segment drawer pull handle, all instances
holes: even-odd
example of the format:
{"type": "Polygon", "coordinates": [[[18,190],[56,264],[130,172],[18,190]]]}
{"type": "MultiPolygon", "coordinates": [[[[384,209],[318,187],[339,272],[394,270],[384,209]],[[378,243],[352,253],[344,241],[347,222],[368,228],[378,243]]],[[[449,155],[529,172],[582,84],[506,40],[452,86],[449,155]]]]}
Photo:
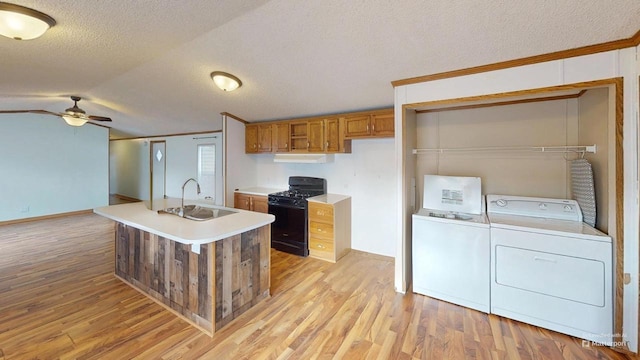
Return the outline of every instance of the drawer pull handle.
{"type": "Polygon", "coordinates": [[[324,245],[318,244],[317,247],[323,249],[324,247],[324,245]]]}
{"type": "Polygon", "coordinates": [[[535,261],[539,261],[553,263],[557,263],[557,261],[552,259],[543,258],[541,257],[535,256],[534,259],[535,261]]]}

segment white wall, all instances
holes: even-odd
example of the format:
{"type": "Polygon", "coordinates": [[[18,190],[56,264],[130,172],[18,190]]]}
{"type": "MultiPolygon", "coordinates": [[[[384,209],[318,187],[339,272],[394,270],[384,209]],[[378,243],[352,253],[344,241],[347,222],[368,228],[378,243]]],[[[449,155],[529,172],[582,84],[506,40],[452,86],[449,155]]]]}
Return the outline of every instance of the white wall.
{"type": "Polygon", "coordinates": [[[109,166],[108,141],[109,129],[89,124],[79,127],[68,126],[62,119],[45,115],[18,114],[14,115],[3,114],[0,123],[0,170],[0,198],[2,202],[0,209],[0,221],[4,221],[91,209],[97,207],[108,205],[108,177],[109,166]]]}
{"type": "Polygon", "coordinates": [[[596,154],[586,153],[585,158],[591,163],[594,176],[594,185],[596,197],[596,228],[606,233],[611,229],[615,229],[615,211],[614,206],[608,206],[615,203],[615,193],[609,193],[609,184],[610,174],[608,161],[611,151],[615,151],[615,142],[610,140],[614,136],[608,131],[609,123],[603,119],[609,119],[609,89],[603,88],[601,89],[593,89],[586,92],[579,98],[579,129],[578,137],[581,144],[596,144],[597,150],[596,154]],[[609,222],[610,216],[613,221],[609,222]]]}
{"type": "MultiPolygon", "coordinates": [[[[418,115],[418,125],[416,133],[418,148],[457,148],[523,146],[553,146],[576,145],[578,133],[577,99],[570,99],[492,107],[424,113],[418,115]]],[[[484,152],[465,151],[439,153],[435,152],[416,155],[418,199],[422,200],[423,175],[428,174],[459,176],[477,176],[481,178],[483,194],[497,194],[557,198],[570,198],[570,181],[569,164],[562,153],[555,154],[528,152],[484,152]]]]}
{"type": "MultiPolygon", "coordinates": [[[[180,198],[182,194],[182,184],[189,178],[197,178],[197,145],[202,144],[216,144],[216,171],[217,177],[215,203],[221,205],[223,200],[222,163],[223,150],[222,145],[222,136],[220,132],[213,132],[204,134],[163,137],[155,137],[147,139],[112,140],[110,146],[110,165],[111,169],[110,186],[110,192],[142,200],[148,200],[150,195],[150,147],[149,140],[157,141],[166,140],[166,196],[180,198]]],[[[185,191],[185,199],[197,199],[196,186],[186,186],[185,191]]]]}
{"type": "Polygon", "coordinates": [[[256,160],[257,177],[255,185],[275,188],[288,189],[288,176],[309,176],[327,179],[327,189],[329,193],[348,195],[352,197],[352,249],[388,256],[395,256],[395,214],[394,210],[396,201],[394,192],[396,177],[394,155],[394,138],[380,139],[352,140],[352,154],[336,154],[333,162],[318,164],[273,163],[274,154],[262,154],[252,155],[256,160]]]}
{"type": "Polygon", "coordinates": [[[245,154],[245,124],[231,117],[223,115],[223,130],[225,154],[224,159],[224,175],[225,187],[224,191],[225,195],[225,200],[224,205],[228,207],[234,207],[234,189],[253,187],[260,182],[257,176],[256,161],[253,155],[245,154]]]}

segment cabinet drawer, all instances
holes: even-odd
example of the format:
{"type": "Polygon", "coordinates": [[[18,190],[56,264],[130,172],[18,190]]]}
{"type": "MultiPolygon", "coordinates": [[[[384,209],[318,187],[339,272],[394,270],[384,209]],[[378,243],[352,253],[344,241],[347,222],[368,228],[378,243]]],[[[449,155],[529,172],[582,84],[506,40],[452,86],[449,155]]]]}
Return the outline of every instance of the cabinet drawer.
{"type": "Polygon", "coordinates": [[[309,232],[312,236],[316,236],[333,240],[334,236],[334,229],[332,224],[322,223],[323,222],[310,221],[309,232]]]}
{"type": "Polygon", "coordinates": [[[309,202],[309,219],[311,220],[333,224],[334,211],[333,206],[325,204],[315,203],[309,202]]]}
{"type": "Polygon", "coordinates": [[[334,249],[334,244],[332,240],[321,239],[313,236],[311,236],[309,240],[309,249],[312,250],[326,252],[330,254],[332,258],[333,257],[334,249]]]}

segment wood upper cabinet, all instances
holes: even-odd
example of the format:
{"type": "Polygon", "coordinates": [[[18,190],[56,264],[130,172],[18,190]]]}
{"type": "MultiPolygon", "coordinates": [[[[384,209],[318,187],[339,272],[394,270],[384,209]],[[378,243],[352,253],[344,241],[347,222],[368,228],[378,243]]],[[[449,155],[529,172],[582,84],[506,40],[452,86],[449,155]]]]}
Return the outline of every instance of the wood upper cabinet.
{"type": "Polygon", "coordinates": [[[258,125],[251,125],[247,124],[245,127],[245,153],[258,153],[258,125]]]}
{"type": "Polygon", "coordinates": [[[339,118],[329,118],[324,120],[324,128],[325,152],[329,153],[344,152],[344,140],[342,134],[340,133],[339,118]]]}
{"type": "Polygon", "coordinates": [[[394,114],[392,110],[382,112],[362,115],[347,116],[343,118],[344,128],[344,136],[346,139],[377,137],[394,137],[394,114]]]}
{"type": "Polygon", "coordinates": [[[310,153],[351,153],[351,139],[373,138],[380,137],[394,137],[394,114],[393,109],[387,109],[334,115],[325,118],[319,117],[313,117],[265,123],[247,124],[245,136],[245,153],[280,153],[287,152],[310,153]]]}
{"type": "Polygon", "coordinates": [[[329,118],[325,119],[318,119],[292,123],[292,146],[291,151],[301,152],[320,153],[350,152],[350,146],[345,147],[343,137],[340,131],[340,124],[338,118],[329,118]]]}
{"type": "Polygon", "coordinates": [[[294,121],[290,123],[290,151],[295,152],[307,152],[308,146],[308,126],[307,121],[294,121]]]}
{"type": "Polygon", "coordinates": [[[234,208],[251,211],[254,211],[264,213],[268,213],[268,201],[267,196],[256,195],[239,192],[234,192],[234,208]]]}
{"type": "Polygon", "coordinates": [[[371,135],[377,137],[393,137],[395,134],[394,127],[395,129],[395,119],[394,114],[392,111],[391,113],[383,114],[371,115],[371,135]]]}
{"type": "Polygon", "coordinates": [[[258,152],[272,152],[272,124],[267,124],[265,125],[258,125],[258,152]]]}
{"type": "Polygon", "coordinates": [[[245,127],[245,152],[247,153],[272,152],[272,128],[271,124],[247,124],[245,127]]]}
{"type": "Polygon", "coordinates": [[[289,150],[290,135],[289,122],[279,122],[272,125],[272,149],[276,152],[288,152],[289,150]]]}
{"type": "Polygon", "coordinates": [[[358,116],[344,117],[344,132],[345,138],[349,138],[366,137],[370,136],[370,115],[360,115],[358,116]]]}
{"type": "Polygon", "coordinates": [[[324,152],[325,148],[324,133],[324,120],[312,120],[307,122],[308,130],[308,142],[307,151],[314,153],[320,153],[324,152]]]}

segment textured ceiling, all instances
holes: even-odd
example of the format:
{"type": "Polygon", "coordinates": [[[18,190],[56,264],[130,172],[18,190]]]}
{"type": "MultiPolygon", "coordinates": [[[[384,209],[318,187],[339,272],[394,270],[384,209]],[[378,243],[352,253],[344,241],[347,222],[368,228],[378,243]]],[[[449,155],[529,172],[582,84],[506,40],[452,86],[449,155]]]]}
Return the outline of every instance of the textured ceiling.
{"type": "Polygon", "coordinates": [[[390,81],[509,60],[631,37],[640,29],[640,0],[601,1],[597,0],[461,0],[395,0],[274,0],[270,1],[206,0],[11,0],[17,4],[37,9],[55,18],[58,24],[39,39],[19,42],[0,36],[0,109],[42,109],[59,112],[71,105],[69,94],[86,97],[79,105],[89,113],[113,118],[112,129],[115,136],[144,136],[212,130],[219,128],[220,112],[228,112],[250,121],[271,120],[393,106],[393,90],[390,81]],[[215,70],[231,72],[242,79],[244,86],[233,92],[225,93],[215,87],[208,74],[215,70]]]}

